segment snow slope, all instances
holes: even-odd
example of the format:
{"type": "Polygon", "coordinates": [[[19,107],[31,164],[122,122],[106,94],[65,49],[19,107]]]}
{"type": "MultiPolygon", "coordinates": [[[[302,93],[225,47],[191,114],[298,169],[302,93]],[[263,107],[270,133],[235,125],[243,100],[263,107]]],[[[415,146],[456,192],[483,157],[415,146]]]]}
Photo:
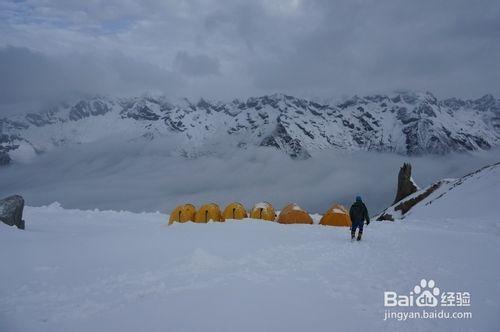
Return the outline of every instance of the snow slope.
{"type": "MultiPolygon", "coordinates": [[[[367,226],[364,240],[358,244],[349,242],[347,229],[314,225],[283,225],[251,219],[221,223],[197,224],[190,223],[165,226],[169,216],[158,213],[132,213],[128,212],[67,210],[54,203],[44,207],[26,207],[27,230],[23,232],[0,224],[0,259],[3,263],[0,275],[0,331],[334,331],[403,331],[455,330],[491,331],[500,329],[500,287],[498,283],[500,268],[496,263],[500,249],[499,233],[480,228],[447,227],[440,217],[429,217],[426,223],[408,216],[404,222],[374,222],[367,226]],[[384,321],[383,292],[390,289],[407,294],[421,278],[434,279],[441,289],[470,291],[472,319],[464,320],[421,319],[402,321],[384,321]]],[[[476,224],[498,222],[498,217],[485,214],[485,219],[474,220],[476,224]]],[[[495,186],[486,194],[498,196],[499,187],[495,186]]]]}
{"type": "Polygon", "coordinates": [[[437,220],[448,227],[472,230],[480,229],[500,236],[500,210],[497,205],[500,192],[500,161],[475,171],[457,179],[443,179],[420,190],[401,201],[409,201],[418,197],[426,196],[404,214],[395,208],[402,203],[400,201],[383,212],[391,215],[396,219],[405,219],[420,220],[424,222],[437,220]],[[425,195],[432,187],[437,188],[429,194],[425,195]]]}
{"type": "MultiPolygon", "coordinates": [[[[500,162],[486,167],[455,180],[447,180],[445,184],[431,195],[424,201],[412,209],[409,213],[414,218],[426,219],[432,216],[437,217],[455,219],[474,220],[477,222],[481,220],[500,220],[498,204],[500,183],[500,162]]],[[[496,222],[494,226],[499,231],[500,224],[496,222]]]]}

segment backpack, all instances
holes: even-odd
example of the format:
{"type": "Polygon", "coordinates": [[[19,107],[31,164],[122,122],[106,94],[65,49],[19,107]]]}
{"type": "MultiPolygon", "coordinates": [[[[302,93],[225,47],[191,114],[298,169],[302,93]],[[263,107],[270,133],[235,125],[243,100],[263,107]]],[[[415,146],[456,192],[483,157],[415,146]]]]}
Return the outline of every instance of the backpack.
{"type": "Polygon", "coordinates": [[[350,211],[350,216],[352,221],[363,221],[365,218],[365,213],[366,209],[365,205],[361,202],[356,202],[351,206],[350,211]]]}

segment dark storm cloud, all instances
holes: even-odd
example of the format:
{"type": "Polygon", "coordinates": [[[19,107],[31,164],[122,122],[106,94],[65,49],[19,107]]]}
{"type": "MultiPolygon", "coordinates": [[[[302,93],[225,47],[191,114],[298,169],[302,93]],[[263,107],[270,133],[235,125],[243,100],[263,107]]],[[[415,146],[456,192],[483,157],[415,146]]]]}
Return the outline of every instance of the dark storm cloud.
{"type": "Polygon", "coordinates": [[[434,91],[442,95],[461,95],[472,96],[490,91],[498,94],[499,68],[496,60],[500,55],[500,19],[498,2],[478,2],[438,1],[429,2],[423,1],[409,3],[384,1],[380,2],[353,1],[346,3],[326,2],[320,5],[324,13],[314,28],[292,41],[295,47],[273,58],[261,58],[250,64],[257,84],[268,89],[275,89],[285,83],[290,90],[299,91],[303,89],[340,91],[349,93],[404,88],[434,91]]]}
{"type": "Polygon", "coordinates": [[[151,0],[146,1],[114,0],[89,2],[53,0],[41,2],[29,0],[22,2],[7,1],[0,4],[0,46],[14,45],[25,49],[2,49],[0,103],[22,99],[37,99],[70,91],[129,93],[155,90],[196,97],[228,98],[275,92],[314,95],[326,97],[358,93],[385,92],[397,89],[429,90],[443,97],[455,95],[473,97],[487,93],[500,94],[500,1],[429,0],[415,1],[384,0],[315,1],[295,0],[224,1],[206,0],[173,1],[151,0]]]}
{"type": "Polygon", "coordinates": [[[175,69],[184,74],[191,76],[204,76],[211,75],[219,73],[219,61],[206,55],[202,54],[195,55],[191,55],[187,52],[181,51],[176,54],[173,65],[175,69]]]}
{"type": "Polygon", "coordinates": [[[139,91],[147,91],[156,90],[162,87],[170,87],[182,85],[182,81],[173,74],[152,65],[138,62],[120,55],[115,55],[111,57],[99,58],[87,55],[74,55],[62,57],[50,57],[21,47],[6,47],[0,49],[0,102],[6,104],[14,104],[20,102],[30,102],[54,100],[81,93],[105,94],[110,93],[135,93],[139,91]]]}

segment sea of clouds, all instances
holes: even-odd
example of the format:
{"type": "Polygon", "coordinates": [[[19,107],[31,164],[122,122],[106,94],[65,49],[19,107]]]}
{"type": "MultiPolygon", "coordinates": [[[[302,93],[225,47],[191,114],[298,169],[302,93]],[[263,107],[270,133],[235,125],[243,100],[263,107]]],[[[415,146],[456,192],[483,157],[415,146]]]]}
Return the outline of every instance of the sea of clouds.
{"type": "Polygon", "coordinates": [[[177,205],[188,202],[198,205],[207,202],[215,202],[224,205],[233,201],[240,201],[248,207],[259,201],[269,201],[279,210],[288,202],[295,202],[312,213],[323,213],[332,203],[337,202],[348,206],[358,194],[363,197],[372,215],[380,211],[392,203],[395,195],[398,171],[403,162],[411,162],[413,166],[413,177],[419,186],[423,187],[441,178],[458,177],[483,166],[500,160],[500,150],[469,154],[456,154],[444,156],[409,157],[393,154],[365,152],[350,153],[334,151],[324,151],[307,160],[293,160],[274,149],[260,148],[222,152],[215,155],[202,155],[190,160],[174,154],[170,142],[161,140],[129,142],[117,139],[106,142],[92,143],[57,149],[40,155],[28,162],[16,163],[0,169],[0,197],[17,193],[23,195],[30,206],[46,205],[56,201],[66,208],[128,210],[137,212],[146,211],[159,211],[167,213],[177,205]]]}

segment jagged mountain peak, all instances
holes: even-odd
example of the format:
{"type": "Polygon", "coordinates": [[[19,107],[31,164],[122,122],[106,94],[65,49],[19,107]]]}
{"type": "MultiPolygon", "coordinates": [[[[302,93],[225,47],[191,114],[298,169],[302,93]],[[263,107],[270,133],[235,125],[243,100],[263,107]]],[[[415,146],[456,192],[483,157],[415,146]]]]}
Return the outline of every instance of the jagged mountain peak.
{"type": "Polygon", "coordinates": [[[500,143],[500,101],[489,94],[475,100],[455,98],[439,100],[430,92],[399,91],[391,94],[376,94],[361,97],[357,95],[339,102],[326,103],[279,93],[226,102],[201,98],[195,101],[184,98],[172,100],[162,95],[149,94],[140,96],[116,97],[98,95],[85,97],[52,106],[39,111],[0,119],[0,152],[4,161],[7,157],[16,159],[19,151],[31,151],[42,152],[61,145],[91,142],[117,134],[132,139],[141,138],[170,137],[178,143],[178,150],[188,155],[198,154],[219,150],[223,147],[245,148],[251,146],[264,146],[276,148],[295,158],[306,158],[319,151],[327,149],[382,151],[409,155],[440,154],[488,149],[500,143]]]}

